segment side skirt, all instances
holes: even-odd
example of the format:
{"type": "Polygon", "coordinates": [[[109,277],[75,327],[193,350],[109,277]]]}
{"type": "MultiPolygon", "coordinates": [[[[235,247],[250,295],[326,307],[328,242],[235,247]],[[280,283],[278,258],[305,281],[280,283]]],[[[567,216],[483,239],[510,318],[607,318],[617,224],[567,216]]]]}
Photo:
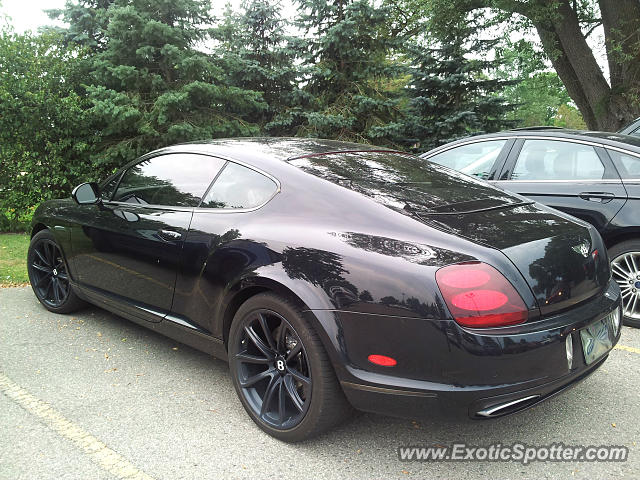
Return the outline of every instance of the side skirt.
{"type": "Polygon", "coordinates": [[[74,291],[82,298],[92,304],[172,339],[209,354],[223,361],[228,361],[226,348],[222,339],[215,337],[205,330],[183,318],[170,314],[154,311],[146,307],[131,305],[120,302],[108,295],[103,294],[93,289],[83,288],[73,284],[74,291]]]}

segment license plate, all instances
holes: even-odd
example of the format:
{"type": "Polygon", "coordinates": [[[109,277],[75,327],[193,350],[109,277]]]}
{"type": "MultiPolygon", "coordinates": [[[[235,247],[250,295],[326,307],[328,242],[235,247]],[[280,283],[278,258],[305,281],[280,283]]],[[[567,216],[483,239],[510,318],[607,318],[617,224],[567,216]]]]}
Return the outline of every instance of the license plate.
{"type": "Polygon", "coordinates": [[[594,323],[580,331],[581,340],[586,364],[589,365],[604,355],[612,348],[613,342],[610,324],[607,317],[594,323]]]}

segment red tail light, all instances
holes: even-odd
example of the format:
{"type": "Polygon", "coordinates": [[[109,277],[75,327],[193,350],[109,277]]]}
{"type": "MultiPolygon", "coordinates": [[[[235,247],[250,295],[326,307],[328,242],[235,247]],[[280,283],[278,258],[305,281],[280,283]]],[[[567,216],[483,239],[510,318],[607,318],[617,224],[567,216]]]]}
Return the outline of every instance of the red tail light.
{"type": "Polygon", "coordinates": [[[443,267],[436,272],[436,281],[447,305],[456,322],[465,327],[477,328],[500,327],[524,323],[528,317],[528,312],[523,300],[506,278],[491,266],[480,262],[470,262],[443,267]]]}

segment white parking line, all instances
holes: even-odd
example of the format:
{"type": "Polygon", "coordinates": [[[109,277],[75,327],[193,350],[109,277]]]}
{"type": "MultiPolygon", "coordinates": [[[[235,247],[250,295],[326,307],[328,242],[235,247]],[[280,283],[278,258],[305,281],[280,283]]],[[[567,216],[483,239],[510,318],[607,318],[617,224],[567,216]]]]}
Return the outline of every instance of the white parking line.
{"type": "Polygon", "coordinates": [[[48,427],[63,437],[71,441],[80,449],[95,463],[100,467],[120,479],[139,480],[154,480],[154,479],[130,463],[127,459],[108,447],[101,441],[67,419],[45,402],[38,399],[22,388],[0,372],[0,390],[10,399],[29,413],[37,417],[48,427]]]}

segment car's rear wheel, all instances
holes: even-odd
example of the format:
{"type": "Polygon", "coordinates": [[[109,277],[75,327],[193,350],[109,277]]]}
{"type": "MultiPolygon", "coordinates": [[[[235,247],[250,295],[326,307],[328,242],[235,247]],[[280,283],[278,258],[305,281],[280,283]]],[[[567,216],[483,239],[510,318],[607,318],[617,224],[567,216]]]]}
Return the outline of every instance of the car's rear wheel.
{"type": "Polygon", "coordinates": [[[42,230],[33,237],[30,243],[27,259],[29,279],[33,290],[40,303],[50,311],[57,313],[69,313],[87,305],[74,292],[70,283],[68,270],[62,252],[53,235],[47,230],[42,230]]]}
{"type": "Polygon", "coordinates": [[[233,383],[243,406],[257,425],[271,435],[281,440],[292,442],[308,439],[336,425],[349,413],[350,408],[338,382],[328,357],[320,340],[299,310],[292,302],[272,294],[259,294],[246,301],[237,312],[230,329],[228,346],[230,367],[233,383]]]}
{"type": "Polygon", "coordinates": [[[640,328],[640,240],[628,240],[613,246],[609,251],[609,255],[611,259],[613,277],[620,286],[622,291],[623,311],[623,321],[625,325],[640,328]]]}

